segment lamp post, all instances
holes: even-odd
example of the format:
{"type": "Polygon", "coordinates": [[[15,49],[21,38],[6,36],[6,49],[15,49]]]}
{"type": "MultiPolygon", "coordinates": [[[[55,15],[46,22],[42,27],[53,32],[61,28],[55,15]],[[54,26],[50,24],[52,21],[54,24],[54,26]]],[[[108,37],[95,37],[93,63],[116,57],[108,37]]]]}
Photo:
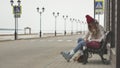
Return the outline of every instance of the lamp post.
{"type": "Polygon", "coordinates": [[[84,31],[86,34],[86,26],[87,22],[83,22],[85,23],[85,27],[84,25],[85,29],[84,31]]]}
{"type": "Polygon", "coordinates": [[[95,0],[94,1],[94,20],[95,18],[95,0]]]}
{"type": "Polygon", "coordinates": [[[84,35],[85,33],[85,24],[87,23],[83,22],[84,24],[84,35]]]}
{"type": "Polygon", "coordinates": [[[84,34],[84,22],[82,20],[82,34],[84,34]]]}
{"type": "Polygon", "coordinates": [[[79,20],[75,19],[76,25],[76,35],[78,32],[78,21],[79,20]]]}
{"type": "MultiPolygon", "coordinates": [[[[78,18],[78,25],[79,27],[80,20],[78,18]]],[[[80,29],[78,27],[79,30],[78,30],[80,34],[80,29]]]]}
{"type": "Polygon", "coordinates": [[[72,18],[70,18],[71,24],[71,35],[73,35],[73,23],[74,19],[72,18]]]}
{"type": "Polygon", "coordinates": [[[59,16],[59,12],[55,13],[54,11],[53,14],[54,18],[55,16],[55,37],[56,35],[56,30],[57,18],[59,16]]]}
{"type": "Polygon", "coordinates": [[[18,5],[14,5],[14,1],[12,0],[10,0],[11,6],[13,7],[13,11],[15,20],[15,26],[14,39],[17,40],[18,36],[17,38],[18,34],[18,18],[20,17],[21,11],[21,5],[20,7],[21,1],[19,0],[17,1],[18,5]]]}
{"type": "Polygon", "coordinates": [[[41,24],[41,18],[43,11],[44,13],[45,8],[43,7],[41,11],[40,11],[39,7],[37,7],[37,11],[40,15],[40,30],[39,34],[40,32],[39,36],[41,39],[42,35],[41,24]]]}
{"type": "Polygon", "coordinates": [[[83,25],[82,21],[79,21],[80,25],[80,34],[82,34],[82,23],[83,25]]]}
{"type": "Polygon", "coordinates": [[[64,35],[66,35],[66,19],[68,18],[67,14],[65,17],[63,14],[63,19],[65,20],[64,27],[64,35]]]}

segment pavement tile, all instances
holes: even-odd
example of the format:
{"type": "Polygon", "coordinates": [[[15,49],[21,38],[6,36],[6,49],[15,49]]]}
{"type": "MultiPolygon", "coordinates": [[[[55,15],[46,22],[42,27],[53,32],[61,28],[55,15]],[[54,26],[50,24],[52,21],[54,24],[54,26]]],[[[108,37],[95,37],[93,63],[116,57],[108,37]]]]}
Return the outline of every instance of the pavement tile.
{"type": "Polygon", "coordinates": [[[52,59],[54,60],[48,63],[50,64],[48,64],[43,68],[111,68],[111,65],[107,65],[103,64],[99,56],[96,55],[98,54],[95,55],[91,58],[89,58],[88,63],[85,65],[81,64],[83,63],[74,62],[71,58],[71,60],[72,61],[68,62],[60,55],[54,59],[52,59]]]}

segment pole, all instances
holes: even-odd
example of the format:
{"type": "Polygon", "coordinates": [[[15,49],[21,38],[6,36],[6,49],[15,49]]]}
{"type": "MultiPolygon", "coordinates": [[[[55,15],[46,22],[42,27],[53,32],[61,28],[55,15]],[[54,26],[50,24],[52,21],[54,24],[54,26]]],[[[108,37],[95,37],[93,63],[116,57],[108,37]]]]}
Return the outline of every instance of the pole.
{"type": "Polygon", "coordinates": [[[81,35],[82,33],[82,22],[80,23],[81,25],[81,35]]]}
{"type": "Polygon", "coordinates": [[[95,18],[95,0],[94,1],[94,20],[95,18]]]}
{"type": "Polygon", "coordinates": [[[65,18],[64,29],[64,35],[66,35],[66,20],[65,18]]]}
{"type": "Polygon", "coordinates": [[[78,24],[76,20],[76,34],[78,34],[78,24]]]}
{"type": "Polygon", "coordinates": [[[71,35],[73,35],[73,19],[71,19],[71,35]]]}
{"type": "Polygon", "coordinates": [[[18,18],[16,18],[16,28],[17,38],[18,40],[18,18]]]}
{"type": "Polygon", "coordinates": [[[17,22],[16,17],[16,13],[15,16],[15,32],[14,37],[15,35],[15,40],[17,40],[17,24],[16,20],[17,22]]]}
{"type": "MultiPolygon", "coordinates": [[[[17,40],[17,23],[16,12],[15,13],[14,17],[15,19],[15,28],[14,39],[17,40]]],[[[16,4],[14,7],[16,8],[16,4]]]]}
{"type": "Polygon", "coordinates": [[[57,16],[55,16],[55,37],[56,35],[56,20],[57,16]]]}
{"type": "Polygon", "coordinates": [[[41,11],[40,13],[40,39],[42,35],[41,26],[41,11]]]}
{"type": "Polygon", "coordinates": [[[71,27],[72,28],[71,31],[71,35],[73,35],[73,21],[71,27]]]}
{"type": "Polygon", "coordinates": [[[20,0],[16,1],[18,2],[18,5],[13,5],[14,1],[12,0],[10,0],[11,4],[11,5],[13,8],[15,21],[15,30],[14,35],[14,39],[17,40],[18,39],[17,35],[18,37],[18,17],[21,15],[19,15],[21,10],[20,5],[21,0],[20,2],[20,0]]]}
{"type": "Polygon", "coordinates": [[[82,35],[83,33],[83,21],[82,23],[82,35]]]}
{"type": "Polygon", "coordinates": [[[98,14],[98,22],[100,22],[100,14],[98,14]]]}

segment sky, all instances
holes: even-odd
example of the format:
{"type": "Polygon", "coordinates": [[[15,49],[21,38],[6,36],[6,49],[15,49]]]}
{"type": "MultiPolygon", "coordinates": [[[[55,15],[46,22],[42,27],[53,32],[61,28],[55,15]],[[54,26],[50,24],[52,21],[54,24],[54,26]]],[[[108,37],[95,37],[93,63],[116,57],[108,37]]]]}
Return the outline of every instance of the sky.
{"type": "MultiPolygon", "coordinates": [[[[85,15],[89,14],[90,15],[93,17],[94,15],[94,11],[93,9],[94,5],[94,1],[92,0],[21,0],[22,12],[21,16],[18,20],[18,28],[20,29],[24,29],[26,27],[31,27],[32,31],[32,33],[36,33],[39,32],[40,28],[40,17],[39,13],[38,13],[36,8],[39,7],[41,12],[41,8],[44,7],[45,9],[46,10],[42,13],[41,22],[41,28],[43,32],[54,32],[55,28],[55,18],[52,13],[55,12],[55,13],[59,12],[60,13],[58,17],[57,16],[56,28],[57,32],[63,32],[65,30],[64,28],[64,24],[65,22],[63,18],[63,15],[68,15],[68,18],[66,20],[66,30],[69,32],[71,31],[71,25],[72,27],[70,20],[70,18],[73,18],[78,20],[79,18],[80,22],[79,25],[78,23],[77,25],[75,21],[73,21],[73,28],[74,32],[77,28],[76,28],[78,25],[78,30],[82,30],[80,29],[84,28],[84,30],[87,30],[87,23],[86,25],[80,24],[82,22],[86,22],[85,15]]],[[[10,1],[11,0],[0,0],[0,28],[10,28],[14,29],[15,27],[15,21],[12,7],[10,1]]],[[[14,5],[17,5],[17,0],[14,0],[14,5]]],[[[103,17],[102,15],[101,17],[103,17]]],[[[101,22],[103,22],[102,20],[101,22]]]]}

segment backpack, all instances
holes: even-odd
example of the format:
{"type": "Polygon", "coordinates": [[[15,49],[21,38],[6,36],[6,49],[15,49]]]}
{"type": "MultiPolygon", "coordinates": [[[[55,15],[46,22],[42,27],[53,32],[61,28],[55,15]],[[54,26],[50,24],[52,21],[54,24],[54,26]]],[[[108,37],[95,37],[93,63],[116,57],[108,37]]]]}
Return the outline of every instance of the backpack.
{"type": "Polygon", "coordinates": [[[80,52],[76,57],[75,56],[73,60],[79,62],[83,62],[83,55],[80,55],[80,52]]]}

